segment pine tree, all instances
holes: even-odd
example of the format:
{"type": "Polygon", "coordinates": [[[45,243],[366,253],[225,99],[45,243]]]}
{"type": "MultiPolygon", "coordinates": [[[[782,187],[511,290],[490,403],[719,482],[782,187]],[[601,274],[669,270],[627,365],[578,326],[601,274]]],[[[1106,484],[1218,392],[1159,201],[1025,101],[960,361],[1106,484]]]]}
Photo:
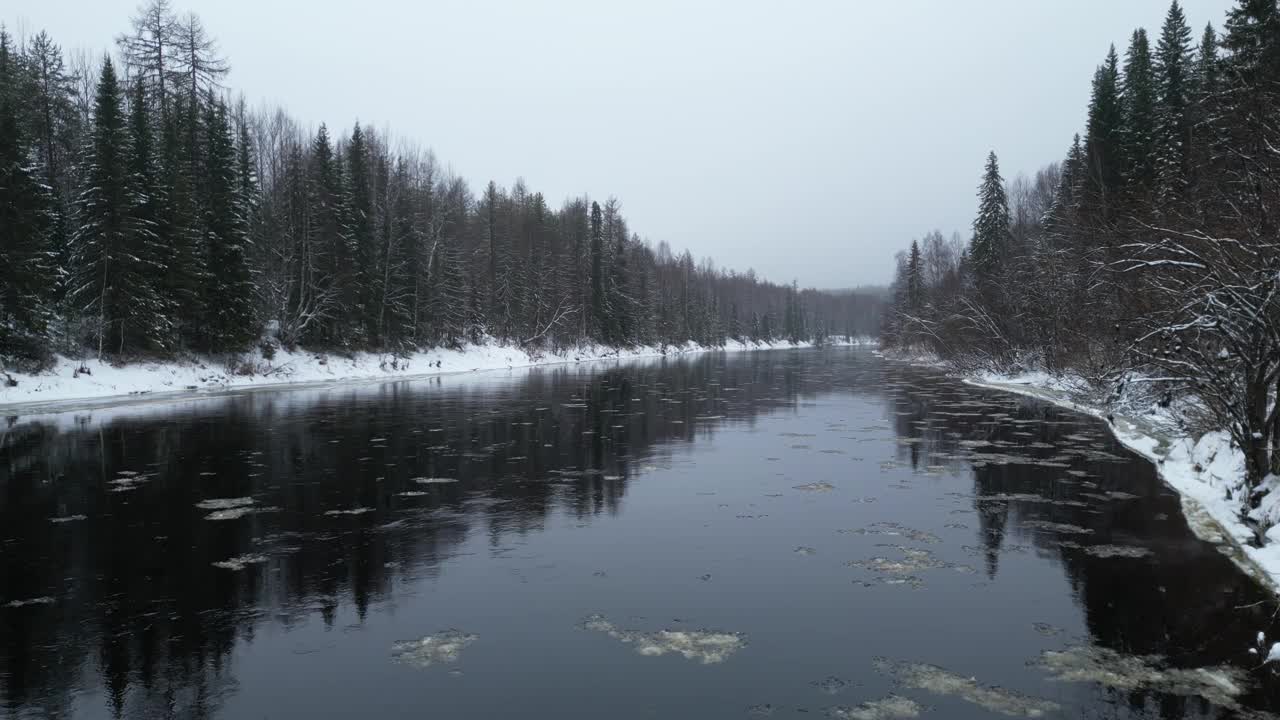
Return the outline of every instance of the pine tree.
{"type": "Polygon", "coordinates": [[[44,356],[43,337],[48,319],[47,292],[53,281],[49,244],[51,197],[37,177],[20,123],[14,59],[7,33],[0,26],[0,367],[6,359],[38,360],[44,356]]]}
{"type": "MultiPolygon", "coordinates": [[[[1088,116],[1084,151],[1087,165],[1087,190],[1091,206],[1099,211],[1105,220],[1114,204],[1109,196],[1119,189],[1123,165],[1122,151],[1123,113],[1118,87],[1118,58],[1112,45],[1104,63],[1095,73],[1088,116]]],[[[978,264],[984,262],[974,258],[978,264]]]]}
{"type": "Polygon", "coordinates": [[[1005,260],[1010,240],[1009,235],[1010,217],[1003,179],[1000,174],[996,155],[992,150],[987,157],[983,179],[979,187],[979,211],[973,225],[973,235],[970,254],[975,272],[981,284],[997,274],[1005,260]]]}
{"type": "Polygon", "coordinates": [[[1126,55],[1123,79],[1123,97],[1124,121],[1122,136],[1126,180],[1142,186],[1149,186],[1154,178],[1154,153],[1156,129],[1156,89],[1149,43],[1145,29],[1140,28],[1134,32],[1126,55]]]}
{"type": "Polygon", "coordinates": [[[1191,61],[1191,30],[1178,3],[1174,0],[1167,14],[1156,49],[1155,69],[1158,91],[1156,151],[1156,169],[1162,201],[1166,204],[1181,195],[1185,189],[1189,168],[1190,124],[1189,108],[1192,88],[1191,61]]]}

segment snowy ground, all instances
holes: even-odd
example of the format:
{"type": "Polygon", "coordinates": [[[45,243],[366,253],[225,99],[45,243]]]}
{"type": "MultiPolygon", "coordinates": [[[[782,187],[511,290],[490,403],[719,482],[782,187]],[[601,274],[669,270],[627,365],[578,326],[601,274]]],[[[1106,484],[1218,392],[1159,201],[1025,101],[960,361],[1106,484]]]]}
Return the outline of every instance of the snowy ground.
{"type": "MultiPolygon", "coordinates": [[[[1244,485],[1244,458],[1225,431],[1210,432],[1197,439],[1186,434],[1167,410],[1160,409],[1153,403],[1131,403],[1122,410],[1111,409],[1080,379],[1035,372],[1013,376],[987,373],[965,378],[971,384],[1037,397],[1108,421],[1114,434],[1124,445],[1154,462],[1164,481],[1181,494],[1184,513],[1191,528],[1200,538],[1223,545],[1239,566],[1280,595],[1280,526],[1275,526],[1280,517],[1280,492],[1269,492],[1258,509],[1250,512],[1251,519],[1271,528],[1262,547],[1256,547],[1255,532],[1240,519],[1247,497],[1244,485]]],[[[1280,485],[1280,479],[1270,476],[1268,490],[1280,485]]]]}
{"type": "MultiPolygon", "coordinates": [[[[694,345],[619,349],[600,346],[584,346],[556,354],[548,353],[532,355],[521,349],[492,342],[468,346],[459,350],[440,349],[415,353],[407,357],[388,354],[358,353],[349,357],[303,351],[278,351],[270,361],[252,353],[233,365],[225,361],[147,362],[118,366],[96,360],[75,360],[59,356],[51,370],[34,375],[11,374],[17,385],[10,388],[0,382],[0,408],[94,401],[135,399],[182,395],[190,393],[287,385],[406,378],[565,363],[612,360],[724,350],[729,351],[797,347],[788,343],[760,344],[731,341],[723,348],[694,345]]],[[[873,339],[854,339],[833,344],[848,345],[874,345],[873,339]]]]}

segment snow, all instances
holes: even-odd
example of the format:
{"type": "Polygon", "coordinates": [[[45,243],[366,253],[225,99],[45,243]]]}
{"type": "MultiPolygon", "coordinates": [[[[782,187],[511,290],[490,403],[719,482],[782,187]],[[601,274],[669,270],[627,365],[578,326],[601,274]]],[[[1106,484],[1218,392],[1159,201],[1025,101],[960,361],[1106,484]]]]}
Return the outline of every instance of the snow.
{"type": "Polygon", "coordinates": [[[1264,662],[1264,664],[1276,661],[1280,661],[1280,643],[1273,643],[1264,662]]]}
{"type": "MultiPolygon", "coordinates": [[[[1031,396],[1108,421],[1113,434],[1125,446],[1153,462],[1163,480],[1181,495],[1184,516],[1193,532],[1202,539],[1225,546],[1228,555],[1239,567],[1280,595],[1280,530],[1272,526],[1262,547],[1256,547],[1256,534],[1241,518],[1248,499],[1244,487],[1244,456],[1233,444],[1227,431],[1209,432],[1198,438],[1190,437],[1173,422],[1170,411],[1156,407],[1127,406],[1121,411],[1109,411],[1102,400],[1089,394],[1084,379],[1036,372],[1011,375],[985,373],[965,378],[969,384],[1031,396]]],[[[1266,526],[1280,519],[1280,493],[1269,492],[1280,485],[1280,479],[1270,475],[1259,488],[1264,492],[1260,505],[1249,513],[1250,519],[1266,526]]]]}
{"type": "MultiPolygon", "coordinates": [[[[270,361],[255,353],[231,361],[200,358],[190,361],[142,362],[118,366],[96,359],[80,360],[59,356],[49,370],[35,374],[10,373],[18,385],[0,388],[0,406],[53,404],[92,400],[136,400],[180,396],[201,392],[311,384],[412,378],[537,366],[541,365],[677,355],[710,351],[736,351],[779,348],[808,347],[812,344],[728,342],[725,347],[705,347],[690,343],[683,346],[616,348],[590,344],[557,352],[531,353],[519,348],[489,340],[459,349],[438,349],[421,351],[404,356],[375,353],[355,353],[348,356],[304,351],[278,350],[270,361]]],[[[874,339],[855,338],[831,343],[835,345],[875,345],[874,339]]]]}

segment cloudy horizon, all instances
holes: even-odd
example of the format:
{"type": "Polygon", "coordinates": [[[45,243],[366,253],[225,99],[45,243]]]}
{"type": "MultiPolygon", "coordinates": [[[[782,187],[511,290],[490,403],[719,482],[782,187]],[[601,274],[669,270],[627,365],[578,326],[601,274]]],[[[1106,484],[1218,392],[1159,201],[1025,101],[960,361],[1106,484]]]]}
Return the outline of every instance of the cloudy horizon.
{"type": "MultiPolygon", "coordinates": [[[[507,187],[519,177],[555,205],[570,196],[617,197],[633,229],[646,239],[782,282],[828,289],[889,282],[895,252],[932,228],[966,235],[976,206],[974,193],[988,149],[996,150],[1006,179],[1060,159],[1075,132],[1083,130],[1091,74],[1113,42],[1121,54],[1134,27],[1157,31],[1169,3],[1162,1],[1061,3],[992,2],[894,7],[815,2],[785,13],[766,3],[708,3],[691,10],[673,2],[601,7],[577,0],[540,4],[440,2],[408,6],[389,0],[368,0],[354,14],[333,0],[311,3],[303,14],[287,3],[174,1],[174,9],[198,13],[232,65],[227,85],[255,106],[280,104],[307,127],[325,123],[343,133],[357,120],[427,148],[477,189],[492,179],[507,187]]],[[[14,0],[2,19],[20,34],[46,29],[64,49],[114,50],[113,38],[126,31],[137,0],[103,0],[86,7],[64,1],[14,0]]],[[[1182,3],[1192,27],[1220,26],[1227,1],[1194,0],[1182,3]]]]}

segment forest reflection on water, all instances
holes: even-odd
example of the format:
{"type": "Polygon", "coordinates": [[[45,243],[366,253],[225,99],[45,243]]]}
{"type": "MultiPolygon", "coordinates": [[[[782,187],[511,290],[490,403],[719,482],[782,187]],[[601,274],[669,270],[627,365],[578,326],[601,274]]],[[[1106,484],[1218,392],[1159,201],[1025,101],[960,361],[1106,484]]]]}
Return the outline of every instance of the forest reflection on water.
{"type": "Polygon", "coordinates": [[[417,717],[734,717],[826,712],[833,717],[905,717],[912,710],[949,718],[1006,716],[1241,717],[1279,707],[1277,685],[1247,652],[1258,630],[1270,632],[1275,603],[1220,552],[1188,531],[1177,496],[1161,485],[1152,467],[1117,446],[1102,424],[1032,401],[969,388],[934,372],[883,361],[868,351],[836,348],[695,356],[291,391],[243,393],[174,402],[7,418],[0,447],[0,717],[417,717]]]}

